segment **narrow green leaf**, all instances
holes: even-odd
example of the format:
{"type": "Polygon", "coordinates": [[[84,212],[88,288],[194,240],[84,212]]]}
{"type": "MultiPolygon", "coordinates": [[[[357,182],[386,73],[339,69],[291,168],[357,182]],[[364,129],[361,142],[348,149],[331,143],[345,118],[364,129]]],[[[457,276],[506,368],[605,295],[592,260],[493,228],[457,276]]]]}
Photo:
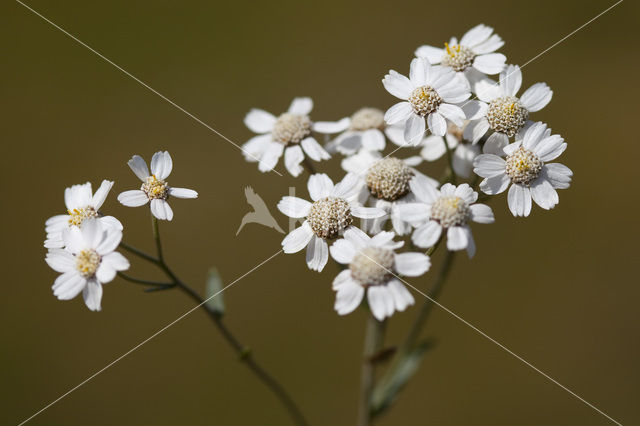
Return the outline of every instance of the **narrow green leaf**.
{"type": "Polygon", "coordinates": [[[222,316],[225,312],[225,307],[222,290],[223,288],[223,283],[217,268],[213,267],[209,270],[207,278],[206,295],[207,300],[206,305],[209,308],[219,316],[222,316]]]}
{"type": "Polygon", "coordinates": [[[371,398],[371,409],[373,414],[379,414],[391,405],[397,396],[417,370],[426,351],[434,347],[434,342],[430,340],[426,340],[419,344],[415,349],[403,356],[397,363],[394,369],[378,383],[373,392],[371,398]]]}

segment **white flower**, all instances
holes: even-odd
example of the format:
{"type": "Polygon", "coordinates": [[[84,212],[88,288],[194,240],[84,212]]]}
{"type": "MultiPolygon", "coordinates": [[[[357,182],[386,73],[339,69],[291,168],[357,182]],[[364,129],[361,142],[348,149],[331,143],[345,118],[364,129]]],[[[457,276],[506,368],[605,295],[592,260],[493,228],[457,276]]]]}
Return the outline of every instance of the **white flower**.
{"type": "Polygon", "coordinates": [[[348,268],[339,273],[333,282],[333,289],[337,292],[334,308],[339,315],[345,315],[354,311],[361,303],[366,291],[369,308],[375,317],[381,321],[385,318],[390,316],[396,311],[403,311],[409,306],[414,304],[414,299],[412,295],[397,277],[399,275],[414,277],[424,274],[430,267],[430,258],[424,254],[412,252],[396,254],[395,250],[403,245],[403,242],[393,242],[394,233],[383,231],[371,238],[357,228],[351,228],[344,233],[344,239],[337,240],[330,248],[332,257],[339,263],[348,265],[348,268]]]}
{"type": "Polygon", "coordinates": [[[419,179],[414,179],[411,183],[412,191],[420,202],[400,205],[400,214],[403,219],[417,226],[411,238],[417,246],[425,248],[434,246],[440,238],[443,230],[447,230],[447,246],[449,250],[453,251],[466,249],[470,259],[475,253],[475,243],[468,222],[472,221],[480,223],[494,223],[494,216],[490,207],[483,204],[474,204],[479,196],[466,182],[456,187],[449,183],[443,184],[439,191],[429,182],[419,179]]]}
{"type": "Polygon", "coordinates": [[[462,108],[454,104],[462,102],[468,99],[470,95],[468,82],[449,68],[441,66],[432,66],[425,58],[416,58],[411,61],[410,72],[410,79],[392,70],[383,78],[383,85],[387,91],[403,101],[392,106],[385,114],[385,121],[390,125],[398,123],[404,123],[404,138],[407,143],[415,145],[421,141],[426,128],[425,121],[432,133],[441,136],[446,133],[447,126],[446,119],[461,127],[466,117],[462,108]]]}
{"type": "Polygon", "coordinates": [[[569,187],[573,173],[570,169],[559,163],[547,163],[560,156],[567,146],[562,137],[558,135],[551,135],[551,131],[543,122],[537,122],[528,128],[522,139],[515,142],[505,147],[502,154],[505,158],[492,154],[481,154],[474,161],[474,172],[485,179],[480,183],[480,189],[484,192],[491,195],[502,193],[511,184],[508,194],[508,206],[514,216],[529,216],[531,209],[531,199],[544,209],[551,209],[560,201],[556,189],[565,189],[569,187]]]}
{"type": "Polygon", "coordinates": [[[92,187],[90,182],[80,185],[75,185],[65,189],[64,198],[68,214],[53,216],[46,221],[46,225],[47,238],[44,244],[45,248],[61,248],[65,246],[62,237],[63,231],[72,226],[82,227],[85,220],[89,218],[96,218],[106,226],[110,226],[121,231],[123,227],[119,220],[112,216],[102,216],[99,211],[113,185],[113,181],[103,180],[99,189],[92,195],[92,187]]]}
{"type": "Polygon", "coordinates": [[[499,154],[508,143],[510,138],[525,130],[532,123],[529,119],[529,113],[538,111],[545,107],[551,100],[553,93],[546,83],[536,83],[526,90],[520,98],[516,97],[522,83],[522,74],[520,68],[515,65],[509,65],[500,75],[499,84],[489,80],[482,80],[476,84],[476,91],[478,98],[482,101],[477,104],[478,111],[470,119],[474,120],[465,128],[464,137],[476,144],[489,130],[494,131],[488,138],[483,148],[486,153],[499,154]]]}
{"type": "Polygon", "coordinates": [[[426,45],[419,47],[414,54],[418,57],[423,57],[433,64],[441,64],[452,69],[462,75],[473,83],[477,78],[476,74],[494,75],[502,71],[505,66],[506,57],[499,53],[493,53],[504,45],[504,41],[497,34],[493,34],[493,28],[480,24],[466,32],[459,42],[455,37],[445,44],[444,49],[426,45]]]}
{"type": "Polygon", "coordinates": [[[170,197],[181,198],[197,198],[198,193],[192,189],[170,187],[165,180],[171,172],[173,164],[170,154],[166,151],[159,151],[153,155],[151,163],[151,174],[150,174],[145,161],[142,157],[135,155],[128,161],[128,165],[136,175],[143,183],[140,190],[132,190],[123,192],[118,195],[118,201],[124,205],[130,207],[136,207],[144,205],[150,202],[151,213],[158,219],[171,221],[173,217],[173,212],[167,201],[170,197]]]}
{"type": "Polygon", "coordinates": [[[340,183],[334,185],[330,178],[325,174],[313,174],[308,181],[308,190],[313,203],[296,197],[286,196],[278,203],[278,209],[284,214],[292,218],[306,218],[301,226],[289,233],[282,242],[284,253],[296,253],[306,247],[306,259],[308,267],[319,272],[324,268],[328,259],[328,245],[326,241],[340,236],[348,229],[353,228],[354,217],[366,219],[379,217],[385,214],[381,209],[363,207],[356,202],[359,190],[358,177],[353,174],[347,174],[340,183]]]}
{"type": "Polygon", "coordinates": [[[93,311],[101,311],[102,284],[113,280],[117,271],[127,270],[129,266],[128,260],[119,253],[114,251],[118,246],[122,237],[122,232],[114,227],[104,226],[98,219],[92,218],[86,220],[82,227],[73,226],[62,233],[66,249],[50,249],[46,257],[46,261],[51,268],[62,274],[56,279],[52,288],[55,296],[61,300],[70,300],[76,296],[82,291],[86,306],[93,311]]]}
{"type": "Polygon", "coordinates": [[[389,156],[382,157],[380,153],[363,150],[354,155],[343,159],[341,165],[345,171],[356,174],[360,179],[360,201],[365,205],[368,201],[377,208],[384,210],[386,214],[382,217],[364,221],[363,228],[369,232],[379,232],[385,224],[387,220],[391,219],[394,231],[399,235],[404,235],[410,231],[410,225],[400,218],[398,211],[398,205],[415,201],[410,186],[410,182],[417,174],[435,185],[436,181],[424,175],[412,167],[415,156],[404,160],[389,156]]]}
{"type": "Polygon", "coordinates": [[[270,113],[260,109],[252,109],[247,115],[244,120],[245,125],[252,131],[259,134],[251,139],[242,146],[245,159],[250,162],[259,162],[258,168],[262,172],[267,172],[273,170],[279,159],[284,153],[284,161],[286,169],[294,176],[298,176],[303,170],[301,164],[304,159],[305,154],[314,161],[328,160],[330,156],[310,133],[316,127],[309,117],[314,102],[308,97],[301,97],[293,100],[287,112],[276,117],[270,113]]]}
{"type": "Polygon", "coordinates": [[[386,145],[385,140],[385,135],[387,128],[384,118],[384,112],[376,108],[362,108],[354,113],[351,117],[347,117],[335,122],[316,122],[314,129],[320,133],[329,134],[341,133],[327,145],[328,149],[334,150],[346,155],[351,155],[362,149],[372,151],[380,151],[384,149],[386,145]]]}

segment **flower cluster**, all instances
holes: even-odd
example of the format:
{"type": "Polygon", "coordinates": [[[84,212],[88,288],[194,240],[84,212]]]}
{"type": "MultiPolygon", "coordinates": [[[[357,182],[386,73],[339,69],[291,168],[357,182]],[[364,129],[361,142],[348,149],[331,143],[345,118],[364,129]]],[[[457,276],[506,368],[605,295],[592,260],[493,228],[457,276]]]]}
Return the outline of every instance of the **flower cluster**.
{"type": "Polygon", "coordinates": [[[545,83],[536,83],[519,95],[523,74],[517,65],[507,65],[507,56],[497,51],[505,44],[490,26],[478,25],[458,39],[453,37],[441,47],[420,46],[410,64],[408,77],[391,69],[382,80],[383,87],[400,101],[386,110],[366,106],[337,121],[312,121],[309,115],[313,105],[310,98],[295,98],[287,112],[277,117],[262,110],[252,109],[246,116],[245,125],[258,134],[242,146],[246,159],[258,163],[261,172],[273,170],[284,153],[284,167],[296,178],[306,167],[310,175],[307,186],[311,201],[289,196],[283,197],[277,207],[283,214],[303,222],[283,239],[282,246],[285,253],[296,253],[306,248],[306,263],[311,270],[322,272],[331,257],[345,267],[334,280],[333,288],[336,292],[335,310],[342,315],[354,311],[365,298],[373,315],[381,320],[414,303],[413,297],[402,283],[401,276],[420,276],[429,270],[430,256],[444,239],[449,251],[466,250],[470,259],[477,252],[470,223],[491,224],[495,216],[488,205],[479,202],[508,189],[508,208],[514,216],[529,216],[532,200],[544,209],[552,209],[558,202],[557,189],[568,188],[572,177],[571,169],[553,162],[564,150],[567,144],[543,123],[531,121],[530,116],[549,104],[553,93],[545,83]],[[312,161],[330,160],[332,156],[343,155],[340,165],[347,174],[336,184],[327,174],[315,172],[312,161]],[[443,177],[436,181],[419,168],[426,162],[433,162],[446,156],[448,167],[443,177]],[[395,253],[404,243],[393,238],[409,235],[412,246],[425,252],[395,253]],[[395,155],[399,149],[418,149],[416,155],[406,156],[395,155]],[[388,140],[397,148],[383,156],[388,140]]]}
{"type": "MultiPolygon", "coordinates": [[[[123,224],[113,216],[105,215],[100,211],[114,183],[105,179],[98,190],[93,194],[91,183],[75,185],[65,189],[64,198],[67,214],[53,216],[46,221],[45,228],[47,234],[44,245],[48,250],[45,260],[50,267],[61,274],[55,281],[52,288],[55,296],[62,301],[72,299],[82,292],[86,306],[93,311],[101,311],[102,285],[113,280],[118,272],[127,270],[130,265],[128,260],[116,250],[121,242],[123,234],[123,224]]],[[[140,190],[125,191],[118,196],[118,200],[125,206],[135,207],[150,203],[151,212],[156,219],[171,220],[173,213],[167,202],[169,197],[184,198],[196,198],[198,194],[194,190],[170,187],[165,180],[172,170],[172,159],[167,151],[154,153],[152,160],[150,173],[144,160],[136,154],[128,163],[133,172],[143,181],[140,190]]]]}

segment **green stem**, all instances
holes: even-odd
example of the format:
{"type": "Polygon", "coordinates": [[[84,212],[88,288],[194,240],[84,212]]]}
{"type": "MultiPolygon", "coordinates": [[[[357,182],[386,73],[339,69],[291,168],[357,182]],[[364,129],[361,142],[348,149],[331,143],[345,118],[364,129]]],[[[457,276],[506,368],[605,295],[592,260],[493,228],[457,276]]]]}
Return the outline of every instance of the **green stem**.
{"type": "Polygon", "coordinates": [[[457,181],[453,166],[453,154],[449,145],[447,141],[446,137],[443,137],[444,144],[446,149],[447,159],[449,171],[449,181],[454,185],[456,185],[456,181],[457,181]]]}
{"type": "Polygon", "coordinates": [[[118,271],[117,275],[121,278],[127,281],[138,284],[151,286],[162,287],[171,287],[175,286],[175,283],[153,281],[132,277],[128,275],[118,271]]]}
{"type": "Polygon", "coordinates": [[[371,405],[371,398],[375,383],[375,364],[374,355],[379,352],[383,344],[386,321],[378,321],[369,311],[366,328],[361,375],[360,397],[358,419],[357,426],[372,426],[373,420],[371,405]]]}
{"type": "Polygon", "coordinates": [[[196,291],[177,277],[165,262],[163,254],[157,218],[153,217],[152,222],[152,228],[157,251],[157,258],[124,243],[119,244],[122,248],[139,257],[156,265],[171,279],[171,283],[154,283],[120,274],[121,277],[129,281],[141,284],[156,285],[155,289],[161,289],[159,285],[175,287],[180,289],[195,301],[198,306],[206,312],[225,340],[232,348],[239,358],[267,387],[276,397],[284,407],[294,423],[299,426],[308,426],[307,422],[301,411],[282,385],[255,361],[249,348],[241,343],[223,322],[218,312],[214,311],[196,291]]]}

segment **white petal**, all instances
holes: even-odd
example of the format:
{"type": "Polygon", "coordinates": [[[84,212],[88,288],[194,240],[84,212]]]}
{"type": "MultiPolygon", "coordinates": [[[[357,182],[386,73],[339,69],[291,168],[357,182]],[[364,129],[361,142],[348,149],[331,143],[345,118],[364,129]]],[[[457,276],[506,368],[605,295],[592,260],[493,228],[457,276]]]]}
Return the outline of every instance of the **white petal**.
{"type": "Polygon", "coordinates": [[[289,233],[283,240],[281,244],[283,248],[284,253],[289,254],[298,252],[307,246],[309,242],[314,234],[310,227],[309,223],[305,220],[302,225],[289,233]]]}
{"type": "Polygon", "coordinates": [[[153,175],[157,178],[163,180],[167,178],[170,174],[172,170],[172,159],[168,151],[159,151],[153,155],[150,168],[153,175]]]}
{"type": "Polygon", "coordinates": [[[496,155],[492,154],[479,154],[474,160],[474,172],[478,175],[484,178],[488,178],[505,174],[506,166],[506,161],[502,158],[496,155]]]}
{"type": "Polygon", "coordinates": [[[428,161],[434,161],[440,158],[445,154],[446,150],[445,140],[442,136],[430,135],[424,139],[422,143],[423,147],[420,153],[421,157],[428,161]]]}
{"type": "Polygon", "coordinates": [[[536,83],[526,90],[520,98],[521,103],[528,111],[533,112],[539,111],[547,105],[552,100],[553,93],[546,83],[536,83]]]}
{"type": "Polygon", "coordinates": [[[497,176],[489,178],[483,180],[480,185],[480,189],[485,193],[491,195],[495,195],[501,193],[505,191],[509,185],[511,181],[509,177],[505,173],[497,176]]]}
{"type": "Polygon", "coordinates": [[[49,250],[46,256],[45,260],[48,265],[55,271],[61,273],[72,271],[75,269],[75,258],[69,251],[59,248],[49,250]]]}
{"type": "Polygon", "coordinates": [[[397,206],[398,210],[398,214],[402,220],[411,223],[418,223],[429,219],[430,213],[430,206],[426,204],[422,203],[404,203],[397,206]]]}
{"type": "Polygon", "coordinates": [[[466,118],[463,109],[458,106],[452,104],[444,103],[437,108],[439,113],[459,127],[462,127],[466,118]]]}
{"type": "Polygon", "coordinates": [[[414,304],[414,299],[410,292],[406,288],[400,281],[396,279],[392,279],[387,283],[387,287],[390,293],[393,297],[395,304],[395,309],[400,312],[405,310],[409,306],[414,304]]]}
{"type": "Polygon", "coordinates": [[[354,200],[358,195],[362,189],[362,187],[364,184],[357,174],[353,173],[347,173],[344,178],[340,182],[336,184],[332,192],[332,196],[343,198],[349,201],[354,200]]]}
{"type": "Polygon", "coordinates": [[[328,260],[328,246],[327,242],[323,239],[314,235],[311,240],[307,246],[306,257],[306,262],[309,268],[310,269],[319,272],[321,272],[325,266],[328,260]]]}
{"type": "Polygon", "coordinates": [[[559,200],[558,194],[549,181],[540,177],[533,182],[530,189],[531,193],[531,196],[536,203],[537,204],[544,209],[548,210],[554,208],[558,204],[559,200]]]}
{"type": "Polygon", "coordinates": [[[475,222],[480,223],[486,224],[493,223],[495,220],[494,215],[491,208],[484,204],[474,204],[470,206],[471,216],[471,220],[475,222]]]}
{"type": "Polygon", "coordinates": [[[559,189],[565,189],[569,187],[573,173],[569,168],[561,164],[557,163],[552,163],[550,164],[544,164],[542,171],[541,176],[549,181],[554,188],[559,189]]]}
{"type": "Polygon", "coordinates": [[[441,235],[442,231],[442,227],[438,222],[432,221],[428,221],[427,223],[419,227],[413,232],[412,239],[413,243],[417,246],[423,248],[428,248],[433,246],[439,239],[441,235]]]}
{"type": "Polygon", "coordinates": [[[490,127],[489,123],[487,119],[483,117],[477,121],[472,121],[465,127],[463,135],[464,139],[471,141],[475,144],[486,134],[490,127]]]}
{"type": "Polygon", "coordinates": [[[464,77],[459,78],[455,77],[450,83],[437,89],[438,94],[440,95],[444,102],[455,104],[460,103],[467,100],[471,95],[468,83],[464,77]]]}
{"type": "Polygon", "coordinates": [[[198,197],[198,193],[195,191],[190,189],[184,188],[177,188],[171,187],[169,190],[169,195],[176,198],[187,199],[193,199],[198,197]]]}
{"type": "Polygon", "coordinates": [[[83,296],[86,306],[92,311],[101,311],[101,301],[103,290],[101,284],[95,280],[88,280],[87,284],[83,290],[83,296]]]}
{"type": "Polygon", "coordinates": [[[308,214],[312,204],[309,202],[303,199],[291,196],[284,196],[278,204],[277,207],[281,212],[289,217],[295,218],[299,218],[306,217],[308,214]]]}
{"type": "Polygon", "coordinates": [[[477,45],[473,46],[473,52],[479,55],[481,55],[493,52],[497,50],[503,46],[504,42],[498,34],[494,34],[487,40],[477,45]]]}
{"type": "Polygon", "coordinates": [[[411,190],[418,200],[424,203],[431,204],[435,202],[439,196],[439,193],[437,188],[431,180],[423,175],[417,175],[409,182],[411,190]]]}
{"type": "Polygon", "coordinates": [[[370,129],[362,132],[361,135],[361,142],[364,149],[375,151],[383,150],[385,147],[385,141],[383,133],[377,129],[370,129]]]}
{"type": "Polygon", "coordinates": [[[144,159],[138,155],[134,155],[127,163],[131,169],[136,175],[140,180],[145,181],[150,175],[148,170],[147,165],[144,159]]]}
{"type": "Polygon", "coordinates": [[[106,283],[110,282],[115,278],[116,274],[116,270],[109,264],[101,263],[96,272],[96,276],[95,277],[98,281],[102,283],[102,282],[106,283]]]}
{"type": "Polygon", "coordinates": [[[405,100],[409,98],[414,87],[410,81],[407,77],[396,72],[390,69],[389,74],[385,75],[384,79],[382,81],[384,87],[389,93],[398,98],[405,100]]]}
{"type": "Polygon", "coordinates": [[[370,243],[372,246],[379,247],[390,245],[390,244],[395,236],[396,235],[392,232],[385,231],[381,231],[371,238],[370,243]]]}
{"type": "Polygon", "coordinates": [[[542,162],[548,162],[553,160],[560,156],[565,150],[567,148],[567,144],[563,142],[563,138],[558,135],[554,135],[542,140],[537,146],[534,151],[542,162]]]}
{"type": "Polygon", "coordinates": [[[448,229],[447,234],[447,248],[451,251],[455,251],[459,250],[466,249],[468,244],[468,236],[465,231],[465,227],[459,226],[453,226],[448,229]]]}
{"type": "Polygon", "coordinates": [[[52,288],[56,297],[60,300],[68,300],[72,299],[82,291],[86,284],[86,279],[84,278],[75,271],[70,271],[61,275],[56,279],[52,288]]]}
{"type": "Polygon", "coordinates": [[[522,74],[519,67],[516,65],[509,65],[505,70],[501,72],[499,80],[500,80],[500,85],[504,93],[509,96],[515,96],[520,88],[522,81],[522,74]]]}
{"type": "Polygon", "coordinates": [[[131,207],[136,207],[141,206],[147,203],[149,199],[145,192],[141,190],[131,190],[120,193],[117,198],[120,203],[126,206],[131,207]]]}
{"type": "Polygon", "coordinates": [[[318,201],[319,199],[327,197],[331,195],[334,189],[334,185],[330,178],[326,174],[322,173],[318,173],[310,176],[307,185],[310,196],[313,201],[318,201]]]}
{"type": "Polygon", "coordinates": [[[424,45],[415,50],[415,56],[425,58],[432,64],[437,64],[441,62],[444,55],[444,49],[434,47],[432,46],[424,45]]]}
{"type": "Polygon", "coordinates": [[[129,269],[130,265],[129,261],[119,252],[112,252],[107,254],[102,257],[102,263],[108,264],[109,266],[117,271],[123,271],[129,269]]]}
{"type": "MultiPolygon", "coordinates": [[[[365,291],[363,287],[351,280],[346,284],[342,285],[337,291],[334,308],[339,315],[345,315],[352,312],[361,304],[365,291]]],[[[350,271],[342,271],[346,273],[350,271]]]]}
{"type": "Polygon", "coordinates": [[[103,229],[98,242],[95,247],[96,251],[101,255],[105,255],[113,251],[117,248],[121,241],[122,237],[122,231],[111,228],[103,229]]]}
{"type": "Polygon", "coordinates": [[[429,65],[426,59],[422,58],[415,58],[411,60],[410,69],[410,80],[413,85],[417,87],[422,86],[426,84],[427,70],[429,65]]]}
{"type": "Polygon", "coordinates": [[[100,187],[95,193],[92,198],[91,204],[95,210],[99,210],[103,204],[109,192],[113,185],[113,181],[103,180],[100,187]]]}
{"type": "Polygon", "coordinates": [[[475,82],[474,91],[479,99],[484,102],[488,103],[499,97],[504,96],[504,94],[501,87],[492,80],[488,78],[475,82]]]}
{"type": "Polygon", "coordinates": [[[473,166],[473,162],[480,152],[480,147],[476,145],[460,144],[456,148],[453,159],[453,168],[456,174],[469,179],[473,166]]]}
{"type": "Polygon", "coordinates": [[[403,123],[412,115],[414,115],[412,107],[410,103],[404,101],[396,104],[391,107],[387,110],[385,114],[384,119],[387,124],[391,125],[399,123],[403,123]]]}
{"type": "Polygon", "coordinates": [[[247,142],[243,144],[241,148],[246,161],[253,162],[259,162],[263,154],[269,146],[272,141],[272,136],[269,132],[269,134],[259,135],[252,138],[247,142]]]}
{"type": "Polygon", "coordinates": [[[354,226],[352,226],[345,230],[344,234],[344,238],[347,240],[358,250],[369,245],[371,239],[368,235],[358,228],[354,226]]]}
{"type": "Polygon", "coordinates": [[[425,273],[430,267],[430,258],[424,254],[415,252],[410,252],[408,253],[395,254],[395,268],[398,273],[405,276],[416,277],[425,273]]]}
{"type": "Polygon", "coordinates": [[[72,210],[78,208],[84,208],[91,204],[92,198],[92,191],[90,182],[86,182],[85,184],[78,185],[74,185],[70,188],[66,188],[64,196],[65,200],[65,204],[68,210],[72,210]]]}
{"type": "Polygon", "coordinates": [[[344,264],[349,264],[353,259],[356,253],[356,250],[353,244],[349,241],[345,239],[338,239],[330,248],[330,252],[333,259],[339,263],[344,264]]]}
{"type": "MultiPolygon", "coordinates": [[[[488,104],[484,102],[476,100],[467,100],[461,107],[463,110],[467,120],[476,120],[481,118],[485,116],[488,109],[488,104]]],[[[467,138],[468,140],[472,140],[472,138],[467,138]]]]}
{"type": "Polygon", "coordinates": [[[522,140],[522,145],[525,149],[533,151],[535,149],[545,136],[545,133],[549,130],[545,124],[541,122],[536,122],[527,128],[527,129],[524,133],[522,140]]]}
{"type": "Polygon", "coordinates": [[[455,188],[454,195],[463,199],[467,204],[471,204],[476,202],[479,194],[472,189],[470,185],[466,183],[462,183],[455,188]]]}
{"type": "Polygon", "coordinates": [[[308,115],[312,111],[313,107],[313,102],[311,98],[307,97],[298,97],[293,100],[288,110],[288,112],[292,114],[303,115],[308,115]]]}
{"type": "Polygon", "coordinates": [[[286,168],[292,176],[297,177],[303,172],[303,168],[300,164],[304,159],[304,154],[300,146],[296,145],[285,148],[284,154],[284,163],[286,168]]]}
{"type": "Polygon", "coordinates": [[[379,208],[371,207],[355,206],[351,206],[351,212],[352,216],[364,219],[370,219],[382,217],[386,214],[385,210],[379,208]]]}
{"type": "Polygon", "coordinates": [[[371,311],[375,318],[381,321],[387,316],[387,302],[391,296],[391,300],[393,300],[389,291],[383,286],[370,286],[367,291],[367,296],[369,307],[371,311]]]}
{"type": "Polygon", "coordinates": [[[443,136],[446,134],[447,126],[446,122],[443,116],[436,112],[434,112],[428,115],[427,120],[428,126],[431,132],[436,135],[443,136]]]}
{"type": "Polygon", "coordinates": [[[342,132],[348,129],[351,123],[350,117],[346,117],[336,122],[315,122],[313,125],[313,130],[320,133],[327,134],[333,134],[342,132]]]}
{"type": "Polygon", "coordinates": [[[415,114],[411,114],[407,120],[405,124],[404,133],[404,138],[406,143],[413,146],[417,146],[421,142],[424,135],[426,129],[425,120],[422,116],[415,114]]]}
{"type": "Polygon", "coordinates": [[[302,148],[309,157],[315,161],[318,161],[330,159],[331,157],[313,137],[306,137],[301,143],[302,148]]]}
{"type": "Polygon", "coordinates": [[[467,236],[467,252],[468,256],[470,259],[474,257],[476,251],[476,247],[474,239],[471,230],[469,226],[466,226],[463,228],[467,236]]]}
{"type": "Polygon", "coordinates": [[[86,242],[80,229],[76,226],[72,226],[64,230],[62,234],[62,238],[66,249],[75,254],[76,254],[88,247],[86,242]]]}
{"type": "Polygon", "coordinates": [[[506,56],[502,54],[498,53],[491,53],[477,56],[474,60],[473,67],[485,74],[492,75],[500,73],[504,69],[506,60],[506,56]]]}
{"type": "Polygon", "coordinates": [[[271,132],[276,121],[276,117],[272,114],[268,112],[261,109],[256,109],[254,108],[245,116],[244,120],[244,124],[252,131],[259,134],[271,132]]]}
{"type": "Polygon", "coordinates": [[[483,24],[479,24],[468,31],[463,35],[460,41],[460,45],[472,47],[481,43],[489,39],[489,38],[493,32],[493,28],[483,24]]]}
{"type": "Polygon", "coordinates": [[[510,188],[508,194],[508,205],[510,210],[514,216],[523,216],[525,217],[529,215],[531,210],[531,196],[529,188],[523,186],[518,184],[513,184],[510,188]]]}
{"type": "Polygon", "coordinates": [[[261,172],[267,172],[273,170],[277,163],[279,158],[282,156],[284,148],[283,144],[276,142],[269,142],[264,152],[260,159],[259,165],[258,167],[261,172]]]}
{"type": "Polygon", "coordinates": [[[503,149],[509,144],[509,140],[507,135],[503,133],[497,132],[493,132],[489,137],[485,143],[483,147],[483,152],[486,154],[503,155],[503,149]]]}
{"type": "Polygon", "coordinates": [[[168,203],[164,200],[160,199],[152,199],[151,202],[151,211],[154,216],[158,219],[171,221],[173,217],[173,212],[171,208],[168,203]]]}

